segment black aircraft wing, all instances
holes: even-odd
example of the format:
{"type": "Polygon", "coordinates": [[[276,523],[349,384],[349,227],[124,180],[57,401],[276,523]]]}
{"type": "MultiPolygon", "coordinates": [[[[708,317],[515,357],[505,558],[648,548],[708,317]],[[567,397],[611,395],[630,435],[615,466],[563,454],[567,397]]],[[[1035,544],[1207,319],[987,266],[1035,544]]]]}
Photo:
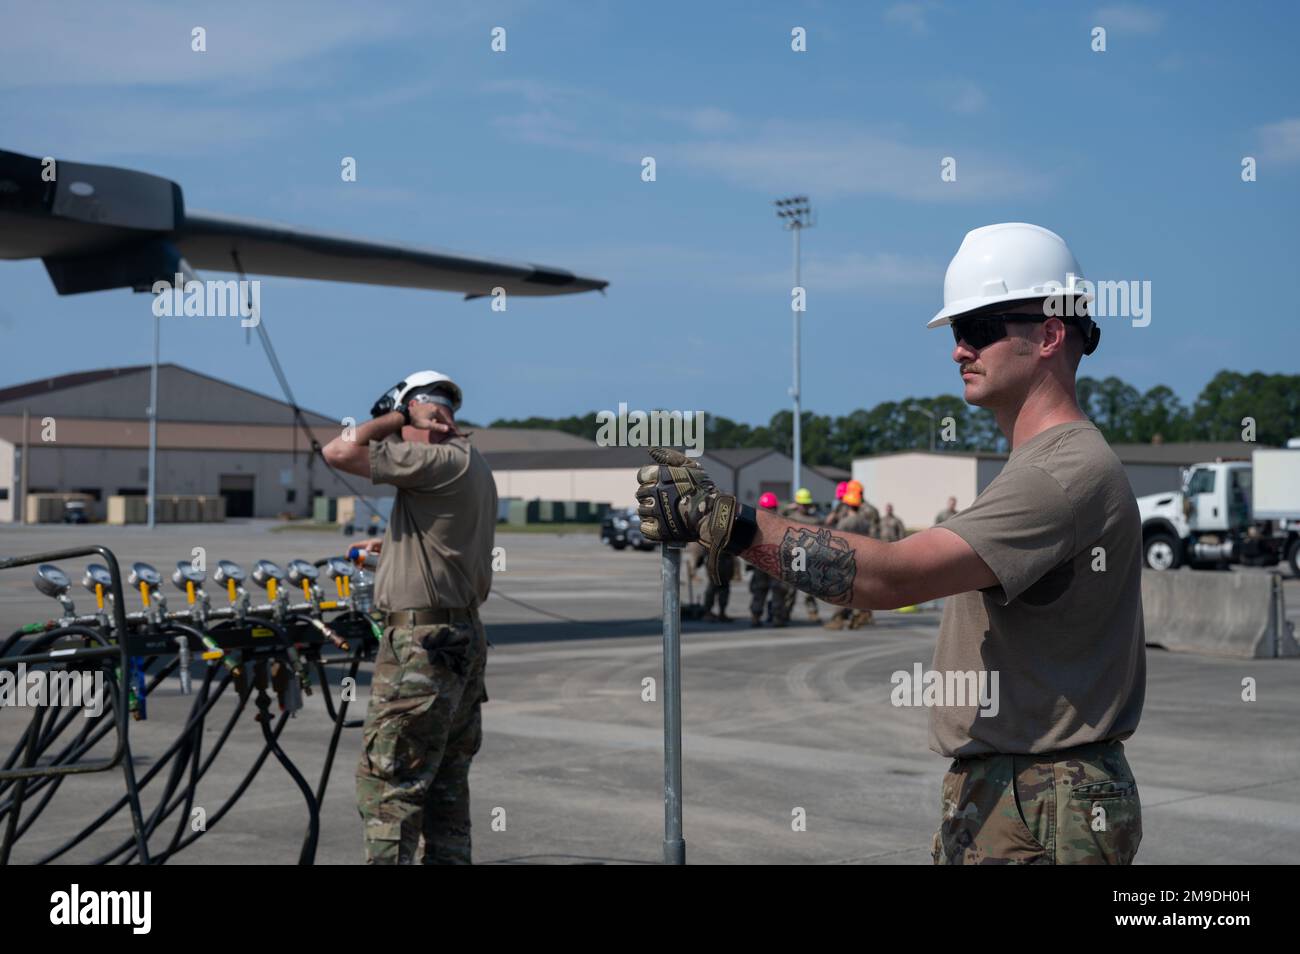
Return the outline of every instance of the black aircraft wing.
{"type": "Polygon", "coordinates": [[[497,261],[391,243],[374,242],[216,214],[186,211],[181,187],[171,180],[133,170],[31,157],[0,150],[0,259],[42,259],[60,295],[123,287],[147,292],[158,281],[172,282],[175,274],[193,269],[337,281],[459,292],[469,297],[487,296],[500,287],[509,295],[538,296],[602,290],[608,282],[549,267],[497,261]]]}

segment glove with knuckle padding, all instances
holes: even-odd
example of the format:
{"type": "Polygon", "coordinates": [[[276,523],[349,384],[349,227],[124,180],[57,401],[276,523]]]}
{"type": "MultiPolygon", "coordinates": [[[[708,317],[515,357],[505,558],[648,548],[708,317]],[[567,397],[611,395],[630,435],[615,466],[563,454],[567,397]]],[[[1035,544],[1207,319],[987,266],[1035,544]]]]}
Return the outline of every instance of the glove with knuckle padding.
{"type": "Polygon", "coordinates": [[[734,495],[720,493],[705,471],[693,460],[676,450],[668,448],[653,448],[649,452],[654,464],[643,466],[637,472],[638,487],[637,496],[641,532],[645,538],[659,543],[682,544],[698,540],[708,549],[707,565],[711,581],[722,584],[718,567],[719,559],[730,540],[738,508],[734,495]]]}

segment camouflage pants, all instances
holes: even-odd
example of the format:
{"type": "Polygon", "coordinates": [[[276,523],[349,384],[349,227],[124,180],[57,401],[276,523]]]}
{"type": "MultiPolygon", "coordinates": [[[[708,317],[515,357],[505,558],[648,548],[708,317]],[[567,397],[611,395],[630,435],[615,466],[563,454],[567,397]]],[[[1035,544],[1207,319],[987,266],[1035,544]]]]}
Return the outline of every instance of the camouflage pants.
{"type": "Polygon", "coordinates": [[[716,600],[719,614],[724,615],[730,594],[730,580],[724,580],[722,585],[716,585],[710,580],[707,586],[703,601],[703,608],[705,613],[710,613],[716,600]]]}
{"type": "Polygon", "coordinates": [[[1131,864],[1142,838],[1140,802],[1136,783],[1119,741],[1091,744],[1044,755],[997,755],[954,760],[943,782],[943,818],[933,840],[932,856],[936,864],[1131,864]]]}
{"type": "Polygon", "coordinates": [[[402,628],[387,628],[377,656],[363,736],[363,751],[356,771],[358,804],[364,823],[366,861],[371,864],[411,864],[414,860],[421,835],[424,841],[423,864],[471,864],[471,844],[468,777],[471,763],[481,744],[480,704],[487,699],[484,681],[486,634],[476,615],[471,622],[402,628]]]}
{"type": "MultiPolygon", "coordinates": [[[[784,583],[785,589],[783,596],[784,609],[786,618],[791,616],[801,594],[799,590],[784,583]]],[[[808,593],[803,593],[804,604],[810,617],[816,618],[818,614],[818,603],[815,597],[808,593]]]]}
{"type": "Polygon", "coordinates": [[[773,577],[757,569],[752,569],[749,590],[751,595],[750,610],[752,616],[763,617],[765,604],[768,614],[773,622],[782,622],[788,619],[788,612],[785,605],[787,586],[782,580],[773,577]]]}

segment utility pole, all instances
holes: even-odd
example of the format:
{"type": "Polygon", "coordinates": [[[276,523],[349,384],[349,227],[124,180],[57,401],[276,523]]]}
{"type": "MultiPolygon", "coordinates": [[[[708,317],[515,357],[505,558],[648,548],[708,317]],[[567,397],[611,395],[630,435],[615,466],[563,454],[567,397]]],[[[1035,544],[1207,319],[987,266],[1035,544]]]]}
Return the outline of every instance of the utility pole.
{"type": "Polygon", "coordinates": [[[156,313],[153,317],[153,356],[150,381],[149,428],[148,495],[148,528],[152,531],[155,527],[156,505],[157,414],[160,337],[160,318],[156,313]]]}
{"type": "MultiPolygon", "coordinates": [[[[791,496],[802,486],[801,473],[801,314],[807,297],[802,295],[799,304],[795,304],[792,291],[793,331],[793,385],[789,392],[793,402],[793,482],[791,490],[791,496]]],[[[778,217],[782,219],[785,228],[793,233],[793,289],[800,288],[801,245],[800,240],[801,230],[815,225],[808,197],[803,195],[774,200],[778,217]]]]}
{"type": "Polygon", "coordinates": [[[30,417],[29,408],[25,406],[23,412],[21,460],[21,472],[20,476],[21,488],[21,499],[15,502],[15,506],[21,505],[19,517],[19,522],[24,525],[28,523],[26,515],[29,492],[29,464],[30,458],[29,437],[30,417]]]}
{"type": "Polygon", "coordinates": [[[936,451],[935,433],[937,426],[937,415],[930,410],[920,405],[914,403],[908,406],[909,411],[921,413],[929,417],[931,422],[930,431],[930,450],[932,453],[936,451]]]}

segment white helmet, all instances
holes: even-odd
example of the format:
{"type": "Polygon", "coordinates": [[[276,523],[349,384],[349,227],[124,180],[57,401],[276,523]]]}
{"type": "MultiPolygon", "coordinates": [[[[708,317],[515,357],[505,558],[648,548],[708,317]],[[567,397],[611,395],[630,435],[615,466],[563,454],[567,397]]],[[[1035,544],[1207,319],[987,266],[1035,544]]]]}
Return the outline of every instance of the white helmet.
{"type": "Polygon", "coordinates": [[[1046,298],[1067,294],[1084,301],[1091,301],[1094,295],[1074,286],[1083,278],[1079,264],[1062,238],[1050,230],[1028,223],[1000,223],[979,228],[968,232],[947,270],[944,283],[944,306],[927,325],[928,329],[949,324],[953,318],[989,306],[1027,299],[1046,298]]]}
{"type": "MultiPolygon", "coordinates": [[[[407,402],[415,393],[440,392],[450,400],[450,406],[453,413],[459,410],[462,402],[462,391],[450,377],[432,370],[425,370],[413,373],[385,392],[375,403],[371,410],[372,417],[378,417],[407,402]]],[[[441,395],[434,394],[435,403],[443,403],[435,399],[441,395]]]]}

